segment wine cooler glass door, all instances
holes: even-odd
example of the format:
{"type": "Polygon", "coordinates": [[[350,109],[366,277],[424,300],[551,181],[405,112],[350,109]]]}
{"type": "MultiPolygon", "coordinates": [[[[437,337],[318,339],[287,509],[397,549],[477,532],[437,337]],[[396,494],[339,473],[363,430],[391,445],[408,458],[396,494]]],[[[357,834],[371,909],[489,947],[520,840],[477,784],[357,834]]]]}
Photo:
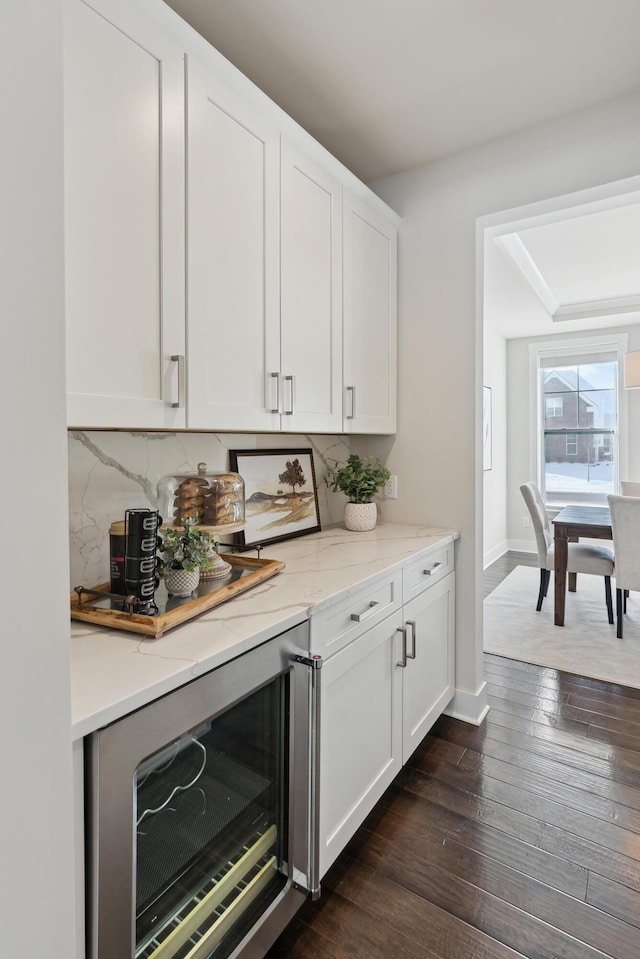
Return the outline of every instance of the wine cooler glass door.
{"type": "Polygon", "coordinates": [[[288,691],[286,677],[280,676],[220,716],[183,735],[180,740],[137,768],[136,779],[136,959],[195,959],[229,953],[286,884],[288,820],[285,799],[288,793],[283,751],[288,743],[288,691]]]}
{"type": "Polygon", "coordinates": [[[299,669],[308,633],[305,623],[92,735],[87,743],[89,959],[225,959],[260,955],[256,942],[274,938],[304,899],[310,873],[312,816],[309,747],[313,727],[309,676],[299,669]]]}

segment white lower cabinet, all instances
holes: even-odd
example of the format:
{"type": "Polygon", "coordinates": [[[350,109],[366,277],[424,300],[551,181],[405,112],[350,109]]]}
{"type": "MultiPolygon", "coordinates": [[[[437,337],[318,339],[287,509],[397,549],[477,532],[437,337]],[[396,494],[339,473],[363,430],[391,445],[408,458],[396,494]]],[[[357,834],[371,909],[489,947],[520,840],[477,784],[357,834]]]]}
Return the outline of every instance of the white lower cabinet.
{"type": "Polygon", "coordinates": [[[397,641],[402,620],[399,611],[366,632],[322,665],[320,809],[320,874],[323,875],[401,768],[402,762],[402,671],[395,666],[397,641]]]}
{"type": "Polygon", "coordinates": [[[453,570],[453,544],[441,550],[424,554],[401,572],[362,591],[311,622],[312,651],[323,656],[320,743],[320,876],[328,869],[454,695],[455,577],[453,570]],[[400,586],[404,597],[412,597],[401,607],[400,586]]]}
{"type": "Polygon", "coordinates": [[[454,693],[454,658],[455,573],[450,573],[407,604],[403,609],[403,647],[406,642],[406,665],[403,669],[403,693],[402,698],[403,720],[403,736],[402,759],[405,763],[452,698],[454,693]]]}

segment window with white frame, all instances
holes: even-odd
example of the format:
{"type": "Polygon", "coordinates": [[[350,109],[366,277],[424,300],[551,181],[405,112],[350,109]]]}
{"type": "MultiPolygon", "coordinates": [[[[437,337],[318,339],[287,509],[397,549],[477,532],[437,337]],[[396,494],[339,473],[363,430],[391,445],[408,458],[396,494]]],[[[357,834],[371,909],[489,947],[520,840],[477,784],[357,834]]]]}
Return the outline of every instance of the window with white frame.
{"type": "Polygon", "coordinates": [[[563,417],[563,397],[547,396],[549,397],[545,397],[546,415],[547,418],[556,417],[563,417]]]}
{"type": "Polygon", "coordinates": [[[536,377],[538,480],[546,504],[589,503],[606,505],[607,494],[616,492],[619,485],[621,447],[620,411],[622,355],[626,347],[626,337],[598,338],[592,340],[566,341],[562,344],[533,344],[530,348],[535,355],[536,377]]]}

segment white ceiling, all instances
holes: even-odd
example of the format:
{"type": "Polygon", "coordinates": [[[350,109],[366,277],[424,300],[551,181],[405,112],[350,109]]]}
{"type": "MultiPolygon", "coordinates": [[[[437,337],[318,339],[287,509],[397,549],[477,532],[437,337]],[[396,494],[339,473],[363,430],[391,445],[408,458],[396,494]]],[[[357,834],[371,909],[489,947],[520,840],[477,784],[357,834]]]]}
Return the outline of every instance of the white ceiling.
{"type": "MultiPolygon", "coordinates": [[[[177,12],[361,179],[369,182],[632,91],[640,90],[640,0],[167,0],[177,12]]],[[[539,306],[539,324],[528,323],[534,333],[580,328],[574,304],[618,298],[618,310],[605,322],[638,321],[635,313],[622,315],[620,296],[640,297],[640,201],[626,209],[615,209],[529,229],[501,243],[511,267],[518,263],[539,306]],[[567,307],[570,320],[552,323],[551,316],[567,307]]],[[[501,312],[512,317],[506,335],[534,335],[516,322],[517,309],[501,312]]]]}
{"type": "Polygon", "coordinates": [[[640,0],[168,0],[172,7],[278,104],[365,182],[408,168],[640,87],[640,0]]]}

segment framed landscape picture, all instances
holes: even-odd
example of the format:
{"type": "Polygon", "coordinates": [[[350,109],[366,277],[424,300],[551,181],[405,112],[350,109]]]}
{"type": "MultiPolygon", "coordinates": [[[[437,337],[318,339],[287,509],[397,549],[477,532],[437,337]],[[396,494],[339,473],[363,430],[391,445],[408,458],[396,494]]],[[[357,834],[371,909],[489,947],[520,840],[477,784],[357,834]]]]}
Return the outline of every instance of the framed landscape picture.
{"type": "Polygon", "coordinates": [[[317,531],[321,529],[312,449],[230,450],[230,468],[240,474],[245,482],[245,529],[238,534],[239,545],[254,546],[268,544],[317,531]]]}

